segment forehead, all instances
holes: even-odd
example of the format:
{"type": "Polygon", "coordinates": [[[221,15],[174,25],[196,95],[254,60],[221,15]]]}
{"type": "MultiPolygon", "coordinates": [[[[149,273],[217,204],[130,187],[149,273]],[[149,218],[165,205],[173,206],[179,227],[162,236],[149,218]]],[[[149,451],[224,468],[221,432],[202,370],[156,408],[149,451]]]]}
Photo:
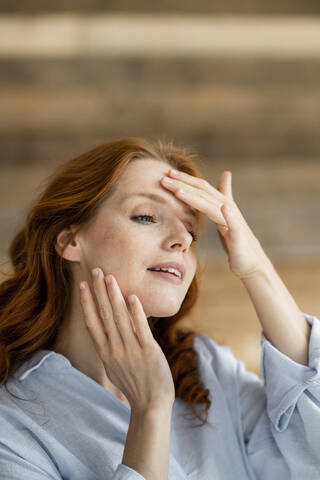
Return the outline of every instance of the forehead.
{"type": "Polygon", "coordinates": [[[121,183],[125,184],[129,186],[128,184],[133,181],[137,182],[137,186],[145,186],[146,183],[151,184],[169,172],[172,167],[166,162],[161,160],[151,159],[135,159],[128,164],[123,172],[121,176],[121,183]]]}
{"type": "Polygon", "coordinates": [[[179,199],[169,190],[162,186],[160,180],[164,175],[168,175],[169,171],[172,167],[164,161],[149,159],[142,159],[137,161],[132,161],[127,167],[119,179],[117,190],[117,202],[122,203],[128,199],[147,198],[155,202],[166,204],[183,212],[195,220],[198,216],[196,210],[179,199]]]}

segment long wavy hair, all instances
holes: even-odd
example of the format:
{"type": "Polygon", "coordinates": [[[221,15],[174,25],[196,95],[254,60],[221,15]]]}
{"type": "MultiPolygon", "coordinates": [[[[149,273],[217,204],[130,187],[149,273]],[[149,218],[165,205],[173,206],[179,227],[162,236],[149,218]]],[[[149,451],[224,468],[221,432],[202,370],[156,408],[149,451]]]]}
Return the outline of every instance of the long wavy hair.
{"type": "MultiPolygon", "coordinates": [[[[15,235],[8,249],[9,257],[14,273],[3,273],[7,277],[0,285],[0,385],[7,385],[8,378],[12,374],[39,349],[47,349],[52,350],[58,333],[70,305],[72,282],[69,262],[56,252],[55,245],[58,234],[72,224],[77,228],[69,237],[64,248],[73,241],[73,236],[96,216],[102,203],[112,194],[116,182],[130,161],[141,159],[155,159],[165,161],[172,167],[197,177],[203,178],[199,168],[193,160],[199,156],[184,147],[173,146],[172,142],[161,140],[151,142],[137,138],[121,138],[103,144],[59,166],[46,180],[44,189],[28,213],[24,226],[15,235]]],[[[171,370],[177,396],[190,405],[193,413],[203,424],[207,423],[208,411],[210,407],[209,391],[202,383],[198,368],[198,355],[193,346],[194,338],[198,331],[179,327],[179,322],[195,308],[199,297],[200,269],[198,252],[196,247],[197,269],[180,309],[174,316],[163,318],[149,318],[149,324],[155,339],[163,350],[171,370]],[[204,404],[205,420],[201,417],[194,407],[199,404],[204,404]]],[[[197,237],[204,223],[205,216],[197,210],[197,237]]]]}

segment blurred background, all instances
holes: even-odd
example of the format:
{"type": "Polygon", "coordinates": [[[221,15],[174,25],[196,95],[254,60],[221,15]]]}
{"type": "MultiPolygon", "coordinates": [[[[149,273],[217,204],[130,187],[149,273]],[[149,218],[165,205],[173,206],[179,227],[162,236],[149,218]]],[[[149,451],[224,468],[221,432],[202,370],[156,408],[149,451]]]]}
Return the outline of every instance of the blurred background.
{"type": "MultiPolygon", "coordinates": [[[[150,139],[165,138],[199,153],[199,165],[206,179],[215,187],[222,170],[232,170],[234,197],[247,221],[302,310],[320,317],[320,243],[319,192],[320,168],[320,4],[317,0],[304,2],[293,0],[231,2],[202,0],[196,2],[172,0],[168,2],[80,0],[32,1],[0,0],[0,130],[1,152],[0,199],[0,246],[1,268],[10,271],[7,250],[15,232],[22,227],[25,217],[35,198],[42,190],[41,183],[58,165],[104,142],[123,136],[135,136],[150,139]]],[[[230,346],[237,357],[260,376],[261,326],[244,287],[231,273],[214,224],[208,220],[208,233],[198,242],[203,272],[200,298],[196,311],[184,321],[185,326],[195,327],[218,342],[230,346]]]]}

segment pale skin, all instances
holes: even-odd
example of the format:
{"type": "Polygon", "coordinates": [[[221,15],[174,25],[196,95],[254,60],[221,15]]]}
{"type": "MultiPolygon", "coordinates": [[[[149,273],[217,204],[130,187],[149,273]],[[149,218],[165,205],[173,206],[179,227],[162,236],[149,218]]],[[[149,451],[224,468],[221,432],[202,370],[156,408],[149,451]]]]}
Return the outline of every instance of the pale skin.
{"type": "Polygon", "coordinates": [[[308,350],[311,328],[291,295],[279,276],[243,217],[233,198],[232,189],[232,174],[228,171],[223,171],[216,189],[205,180],[194,177],[182,172],[175,176],[169,168],[166,177],[161,180],[163,187],[171,191],[175,196],[194,208],[202,212],[211,220],[215,222],[228,256],[228,260],[231,272],[241,280],[247,290],[255,308],[265,336],[277,349],[299,364],[308,365],[308,350]],[[165,183],[167,177],[173,183],[165,183]],[[185,193],[184,197],[181,193],[182,189],[185,193]]]}
{"type": "MultiPolygon", "coordinates": [[[[244,284],[254,305],[265,336],[278,349],[293,360],[304,365],[308,365],[308,346],[311,329],[294,300],[277,274],[258,241],[245,221],[232,196],[231,172],[225,171],[221,175],[216,189],[206,181],[181,172],[176,179],[170,174],[170,165],[160,160],[145,159],[130,163],[120,178],[115,194],[101,207],[97,217],[87,230],[77,234],[73,243],[68,245],[63,255],[70,263],[73,277],[71,307],[60,330],[54,350],[66,356],[74,367],[90,377],[115,395],[130,408],[124,395],[108,378],[102,362],[84,322],[80,298],[79,283],[84,280],[93,293],[92,269],[99,267],[105,277],[111,273],[117,284],[115,301],[127,304],[129,295],[136,294],[147,318],[171,316],[178,312],[195,274],[197,259],[190,231],[194,230],[194,220],[189,214],[191,209],[200,211],[216,224],[227,252],[230,269],[244,284]],[[147,268],[164,261],[178,261],[186,266],[186,275],[182,285],[174,285],[168,282],[155,280],[147,268]],[[159,194],[167,201],[164,205],[142,197],[130,197],[131,193],[148,191],[159,194]],[[136,222],[131,218],[138,215],[156,215],[156,223],[136,222]],[[165,185],[163,177],[168,176],[174,181],[171,186],[165,185]],[[180,195],[181,187],[186,191],[186,196],[180,195]],[[122,197],[128,198],[122,203],[122,197]]],[[[63,230],[57,238],[56,249],[60,252],[67,230],[63,230]]]]}
{"type": "MultiPolygon", "coordinates": [[[[75,241],[69,244],[64,252],[63,257],[68,260],[73,275],[71,307],[64,320],[53,350],[66,356],[73,366],[114,394],[129,407],[129,403],[123,394],[109,379],[91,336],[86,327],[83,309],[81,305],[79,285],[81,281],[85,281],[93,296],[95,291],[91,270],[99,267],[105,277],[111,273],[116,282],[114,301],[122,307],[128,304],[128,297],[134,293],[141,303],[146,317],[168,317],[178,312],[195,274],[197,263],[195,244],[190,233],[195,229],[196,219],[189,215],[190,208],[160,185],[160,179],[168,172],[169,165],[163,161],[145,159],[131,162],[119,178],[114,195],[101,205],[98,215],[88,228],[75,236],[75,241]],[[186,275],[181,285],[176,285],[153,276],[146,268],[167,261],[176,261],[184,264],[186,268],[186,275]],[[161,204],[148,198],[131,196],[132,193],[148,191],[162,196],[166,203],[161,204]],[[151,223],[148,218],[132,219],[137,215],[153,215],[156,219],[151,223]]],[[[65,242],[65,236],[68,230],[63,230],[57,237],[56,248],[59,253],[65,242]]],[[[101,289],[105,289],[104,296],[108,293],[102,281],[101,289]]]]}

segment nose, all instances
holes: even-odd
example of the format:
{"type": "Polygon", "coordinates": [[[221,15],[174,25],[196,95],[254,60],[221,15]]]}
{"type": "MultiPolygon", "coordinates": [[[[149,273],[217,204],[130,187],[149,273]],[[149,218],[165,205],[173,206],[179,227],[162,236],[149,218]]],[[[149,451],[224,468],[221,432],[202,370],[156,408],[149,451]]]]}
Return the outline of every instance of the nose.
{"type": "Polygon", "coordinates": [[[178,227],[177,227],[176,231],[172,233],[169,237],[170,247],[173,248],[180,249],[184,251],[190,248],[190,246],[193,241],[192,235],[189,232],[183,224],[182,226],[178,227]]]}

